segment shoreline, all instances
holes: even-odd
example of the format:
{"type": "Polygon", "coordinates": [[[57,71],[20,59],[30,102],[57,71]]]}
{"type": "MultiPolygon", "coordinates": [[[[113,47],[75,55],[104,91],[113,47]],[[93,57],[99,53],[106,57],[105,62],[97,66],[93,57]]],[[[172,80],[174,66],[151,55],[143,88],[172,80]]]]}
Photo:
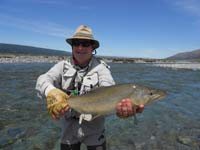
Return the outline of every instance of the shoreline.
{"type": "Polygon", "coordinates": [[[194,63],[154,63],[150,65],[152,66],[166,68],[177,69],[181,69],[196,70],[200,70],[200,63],[196,63],[192,62],[194,63]]]}
{"type": "MultiPolygon", "coordinates": [[[[176,61],[174,60],[168,60],[144,59],[140,58],[142,59],[127,58],[126,60],[124,57],[123,61],[119,58],[120,59],[114,58],[108,58],[100,57],[96,56],[99,58],[103,60],[107,63],[125,63],[142,64],[146,64],[151,66],[168,68],[181,69],[185,69],[200,70],[200,62],[191,61],[181,60],[176,61]]],[[[0,57],[0,64],[6,64],[23,63],[56,63],[58,62],[66,59],[71,56],[34,56],[24,55],[21,55],[17,56],[8,56],[0,57]]]]}
{"type": "Polygon", "coordinates": [[[64,60],[68,57],[70,56],[62,56],[64,57],[60,56],[27,56],[23,55],[25,56],[18,56],[4,57],[0,57],[0,64],[5,64],[20,63],[56,63],[60,61],[64,60]]]}

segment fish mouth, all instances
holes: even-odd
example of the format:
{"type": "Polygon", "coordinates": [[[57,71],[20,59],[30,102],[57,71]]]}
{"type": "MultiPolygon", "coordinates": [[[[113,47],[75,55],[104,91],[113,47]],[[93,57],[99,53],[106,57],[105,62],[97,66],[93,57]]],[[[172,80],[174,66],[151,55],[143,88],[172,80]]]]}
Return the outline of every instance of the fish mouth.
{"type": "Polygon", "coordinates": [[[159,90],[158,94],[157,94],[153,97],[156,99],[161,99],[165,97],[166,97],[167,93],[166,91],[161,91],[159,90]]]}

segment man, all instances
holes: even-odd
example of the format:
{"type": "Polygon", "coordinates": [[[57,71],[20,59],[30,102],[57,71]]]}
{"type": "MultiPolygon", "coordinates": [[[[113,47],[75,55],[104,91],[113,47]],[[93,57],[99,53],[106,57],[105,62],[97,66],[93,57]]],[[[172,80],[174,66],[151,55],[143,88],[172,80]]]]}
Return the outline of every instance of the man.
{"type": "MultiPolygon", "coordinates": [[[[104,117],[102,116],[89,121],[88,117],[93,117],[85,115],[81,124],[79,123],[81,114],[72,109],[70,109],[66,101],[69,95],[80,95],[85,93],[95,88],[103,86],[110,86],[115,84],[110,72],[109,66],[102,61],[97,60],[93,55],[93,54],[99,46],[99,42],[95,39],[94,39],[92,31],[88,26],[81,25],[75,32],[72,38],[66,39],[66,42],[72,46],[72,57],[64,61],[59,62],[54,66],[46,73],[40,76],[37,81],[36,88],[40,97],[46,99],[47,103],[47,107],[49,112],[53,119],[57,119],[61,118],[63,122],[63,133],[61,141],[61,150],[80,150],[81,143],[86,143],[88,150],[106,150],[106,143],[104,134],[104,117]]],[[[123,99],[116,107],[117,116],[124,118],[132,116],[137,112],[142,112],[143,106],[138,107],[135,113],[132,102],[128,99],[123,99]]]]}

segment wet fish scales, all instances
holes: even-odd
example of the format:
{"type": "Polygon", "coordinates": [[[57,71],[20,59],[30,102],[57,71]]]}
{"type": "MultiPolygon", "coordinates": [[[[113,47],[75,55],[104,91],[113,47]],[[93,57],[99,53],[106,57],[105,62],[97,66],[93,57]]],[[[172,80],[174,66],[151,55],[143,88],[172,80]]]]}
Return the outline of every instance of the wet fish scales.
{"type": "Polygon", "coordinates": [[[67,100],[69,104],[70,107],[81,113],[86,113],[98,115],[105,115],[114,112],[116,107],[117,103],[121,101],[122,99],[127,98],[131,99],[132,103],[135,105],[139,105],[141,104],[146,105],[152,102],[162,98],[166,96],[166,92],[164,91],[148,87],[142,85],[132,84],[119,84],[115,85],[106,87],[101,87],[91,91],[86,94],[79,96],[72,96],[67,100]]]}

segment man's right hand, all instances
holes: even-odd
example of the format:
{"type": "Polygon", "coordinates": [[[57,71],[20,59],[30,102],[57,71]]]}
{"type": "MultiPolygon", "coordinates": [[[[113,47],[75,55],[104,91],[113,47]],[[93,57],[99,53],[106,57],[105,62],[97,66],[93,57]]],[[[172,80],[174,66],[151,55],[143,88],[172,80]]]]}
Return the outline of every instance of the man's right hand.
{"type": "Polygon", "coordinates": [[[48,93],[46,98],[47,102],[47,106],[49,114],[51,115],[53,119],[58,119],[63,115],[64,115],[65,112],[69,110],[69,106],[66,100],[69,98],[69,95],[68,95],[61,90],[56,88],[51,90],[50,89],[49,93],[48,93]]]}

